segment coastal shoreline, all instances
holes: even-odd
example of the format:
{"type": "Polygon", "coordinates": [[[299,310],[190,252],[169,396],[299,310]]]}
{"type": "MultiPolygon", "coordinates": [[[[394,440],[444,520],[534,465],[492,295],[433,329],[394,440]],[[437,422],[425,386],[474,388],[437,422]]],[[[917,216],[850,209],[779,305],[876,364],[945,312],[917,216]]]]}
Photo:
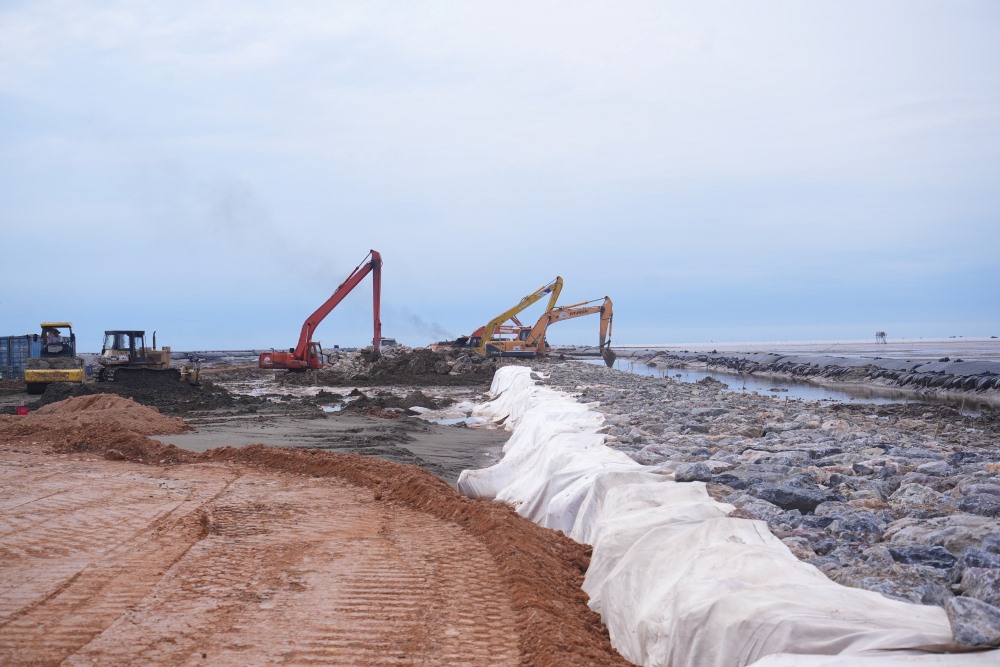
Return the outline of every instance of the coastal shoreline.
{"type": "Polygon", "coordinates": [[[615,347],[618,357],[653,367],[677,367],[715,370],[732,374],[802,381],[832,388],[850,386],[906,392],[916,399],[938,396],[967,401],[974,407],[1000,407],[1000,342],[992,339],[977,339],[957,342],[936,340],[903,346],[898,344],[877,345],[841,342],[839,354],[825,351],[831,346],[824,342],[816,342],[779,345],[772,349],[759,348],[754,344],[735,344],[704,350],[709,345],[692,346],[681,349],[665,346],[615,347]]]}

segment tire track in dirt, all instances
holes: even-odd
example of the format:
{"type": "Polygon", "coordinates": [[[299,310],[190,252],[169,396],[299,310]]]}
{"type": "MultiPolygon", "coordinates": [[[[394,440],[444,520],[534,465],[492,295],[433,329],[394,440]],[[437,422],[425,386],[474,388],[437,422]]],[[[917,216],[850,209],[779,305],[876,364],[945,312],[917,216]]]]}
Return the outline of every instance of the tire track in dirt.
{"type": "Polygon", "coordinates": [[[225,488],[227,480],[220,476],[215,485],[203,484],[194,497],[172,498],[163,479],[142,475],[111,476],[96,490],[93,484],[80,484],[79,461],[74,471],[67,465],[60,477],[67,486],[62,493],[47,494],[32,512],[26,512],[5,528],[5,548],[0,554],[5,580],[14,584],[0,593],[0,653],[18,662],[56,663],[82,646],[149,592],[166,569],[199,539],[204,530],[200,507],[225,488]]]}
{"type": "Polygon", "coordinates": [[[394,665],[399,664],[518,664],[519,648],[516,634],[510,633],[514,618],[494,564],[488,553],[459,529],[417,511],[373,503],[370,493],[334,480],[301,480],[298,488],[276,489],[266,478],[247,473],[208,509],[207,536],[190,550],[148,598],[135,608],[132,620],[117,622],[70,661],[106,660],[169,664],[207,656],[214,664],[242,664],[251,656],[257,663],[394,665]],[[156,619],[155,625],[134,622],[137,617],[156,619]]]}
{"type": "Polygon", "coordinates": [[[443,481],[419,469],[364,457],[258,446],[216,449],[194,458],[155,442],[109,430],[82,441],[67,442],[61,431],[44,442],[36,435],[5,434],[0,424],[0,504],[17,509],[0,519],[0,664],[205,664],[510,665],[626,665],[611,647],[606,631],[579,588],[588,559],[587,550],[561,535],[535,526],[505,506],[462,498],[443,481]]]}

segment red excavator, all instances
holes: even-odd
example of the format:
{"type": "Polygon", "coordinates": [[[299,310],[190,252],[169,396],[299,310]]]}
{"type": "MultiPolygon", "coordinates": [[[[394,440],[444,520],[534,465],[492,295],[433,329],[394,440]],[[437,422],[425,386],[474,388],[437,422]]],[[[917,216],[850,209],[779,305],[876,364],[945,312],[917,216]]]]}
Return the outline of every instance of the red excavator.
{"type": "Polygon", "coordinates": [[[259,367],[271,369],[286,369],[292,371],[301,371],[321,368],[325,362],[320,343],[312,340],[312,335],[323,320],[364,278],[369,273],[373,273],[373,291],[374,327],[373,342],[374,352],[378,352],[381,340],[380,302],[382,261],[380,253],[373,249],[361,264],[357,266],[327,301],[322,304],[303,324],[297,346],[287,351],[274,351],[261,353],[259,359],[259,367]]]}

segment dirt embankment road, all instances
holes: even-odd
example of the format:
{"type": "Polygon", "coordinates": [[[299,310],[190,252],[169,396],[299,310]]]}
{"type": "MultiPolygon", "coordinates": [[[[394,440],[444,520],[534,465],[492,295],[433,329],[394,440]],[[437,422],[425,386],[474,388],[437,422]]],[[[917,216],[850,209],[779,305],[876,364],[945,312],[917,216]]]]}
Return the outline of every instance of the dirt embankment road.
{"type": "Polygon", "coordinates": [[[122,397],[74,398],[25,417],[0,416],[0,664],[132,664],[583,665],[626,664],[610,646],[603,624],[587,607],[580,585],[590,555],[585,547],[522,519],[506,506],[467,499],[424,470],[367,457],[255,446],[191,453],[151,440],[142,431],[182,430],[188,427],[122,397]]]}

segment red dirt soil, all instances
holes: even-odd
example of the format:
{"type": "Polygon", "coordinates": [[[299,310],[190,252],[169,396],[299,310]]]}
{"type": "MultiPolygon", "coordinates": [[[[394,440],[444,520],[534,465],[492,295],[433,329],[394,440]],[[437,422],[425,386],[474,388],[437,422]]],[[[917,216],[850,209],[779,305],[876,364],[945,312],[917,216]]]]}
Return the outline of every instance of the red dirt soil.
{"type": "Polygon", "coordinates": [[[418,468],[366,457],[258,445],[193,453],[151,440],[146,435],[187,429],[185,424],[121,397],[101,395],[67,400],[22,417],[0,417],[0,664],[56,664],[63,662],[174,664],[207,661],[213,664],[303,663],[385,665],[628,665],[611,647],[606,630],[580,588],[589,560],[589,548],[522,518],[505,505],[464,498],[438,478],[418,468]]]}

